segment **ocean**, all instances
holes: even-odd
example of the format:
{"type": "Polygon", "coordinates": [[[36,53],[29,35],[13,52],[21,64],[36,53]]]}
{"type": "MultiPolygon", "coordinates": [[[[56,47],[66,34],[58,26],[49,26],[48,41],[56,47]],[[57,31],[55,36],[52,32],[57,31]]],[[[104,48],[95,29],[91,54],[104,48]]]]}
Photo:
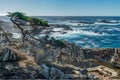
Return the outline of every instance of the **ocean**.
{"type": "Polygon", "coordinates": [[[49,24],[61,24],[68,25],[74,30],[70,31],[69,31],[65,34],[59,34],[55,33],[49,36],[51,36],[57,38],[55,39],[60,39],[68,41],[74,43],[79,46],[85,48],[120,48],[120,17],[118,16],[113,17],[115,16],[34,16],[38,18],[44,18],[42,19],[48,20],[49,24]]]}
{"type": "Polygon", "coordinates": [[[38,17],[38,18],[42,18],[49,21],[49,23],[62,24],[72,26],[70,27],[74,30],[72,31],[68,31],[67,34],[53,34],[53,38],[54,37],[58,39],[60,39],[67,40],[67,41],[75,43],[75,44],[84,48],[120,48],[120,22],[119,24],[120,20],[120,17],[119,16],[111,17],[113,16],[108,17],[110,16],[82,16],[84,17],[78,16],[57,16],[53,17],[51,16],[47,17],[43,16],[42,17],[38,17]],[[98,22],[96,22],[102,20],[111,21],[111,23],[105,22],[107,23],[98,22]],[[87,23],[83,25],[79,25],[79,23],[87,23]]]}

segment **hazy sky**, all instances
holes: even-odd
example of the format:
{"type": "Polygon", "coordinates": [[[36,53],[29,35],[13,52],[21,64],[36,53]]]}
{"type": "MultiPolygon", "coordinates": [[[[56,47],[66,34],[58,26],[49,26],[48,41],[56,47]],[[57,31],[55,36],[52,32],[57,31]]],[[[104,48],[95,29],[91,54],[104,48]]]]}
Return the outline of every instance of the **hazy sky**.
{"type": "Polygon", "coordinates": [[[120,0],[0,0],[0,15],[5,14],[7,13],[5,12],[11,12],[18,11],[27,13],[28,15],[32,15],[49,16],[120,16],[120,0]]]}

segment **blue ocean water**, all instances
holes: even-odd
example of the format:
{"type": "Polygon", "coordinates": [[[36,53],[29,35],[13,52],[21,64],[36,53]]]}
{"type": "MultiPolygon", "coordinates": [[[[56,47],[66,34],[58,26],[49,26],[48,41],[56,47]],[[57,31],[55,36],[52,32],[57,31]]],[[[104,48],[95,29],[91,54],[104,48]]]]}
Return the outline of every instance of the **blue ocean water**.
{"type": "Polygon", "coordinates": [[[45,19],[49,21],[49,23],[53,23],[60,24],[68,25],[74,30],[72,31],[68,31],[67,34],[58,34],[60,35],[56,34],[56,36],[54,33],[53,37],[60,39],[67,40],[67,41],[75,43],[75,44],[84,48],[120,48],[120,18],[119,16],[111,17],[96,17],[86,16],[82,17],[78,16],[74,17],[75,16],[65,16],[59,17],[61,16],[57,17],[58,16],[54,17],[50,16],[49,17],[41,16],[43,17],[39,17],[45,19]],[[100,20],[104,20],[109,21],[112,23],[108,23],[96,22],[100,20]],[[81,25],[77,25],[81,22],[87,23],[86,24],[79,26],[81,25]]]}
{"type": "MultiPolygon", "coordinates": [[[[75,44],[84,48],[120,48],[120,18],[119,16],[111,17],[113,16],[108,17],[110,16],[82,16],[83,17],[79,16],[33,16],[39,18],[44,18],[42,19],[48,20],[49,24],[61,24],[68,25],[74,30],[70,31],[66,31],[68,32],[65,34],[59,34],[55,33],[50,36],[57,38],[55,39],[60,39],[67,40],[67,41],[75,43],[75,44]],[[103,22],[98,22],[102,20],[106,22],[105,23],[103,22]],[[108,22],[105,21],[110,21],[108,22]]],[[[7,19],[9,18],[0,17],[0,19],[8,21],[7,19]]],[[[61,30],[62,32],[62,29],[61,30]]]]}

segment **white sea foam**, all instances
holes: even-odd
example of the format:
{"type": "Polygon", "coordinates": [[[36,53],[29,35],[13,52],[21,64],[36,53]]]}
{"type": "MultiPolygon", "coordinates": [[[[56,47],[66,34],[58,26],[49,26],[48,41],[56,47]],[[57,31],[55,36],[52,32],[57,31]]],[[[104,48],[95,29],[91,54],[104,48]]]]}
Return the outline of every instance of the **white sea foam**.
{"type": "Polygon", "coordinates": [[[85,43],[85,41],[81,40],[77,41],[74,42],[77,44],[81,44],[85,43]]]}
{"type": "Polygon", "coordinates": [[[109,34],[105,33],[101,33],[97,32],[97,33],[93,31],[86,31],[79,29],[73,29],[73,31],[67,31],[67,33],[66,34],[62,34],[59,32],[55,32],[50,35],[50,36],[54,37],[58,37],[69,38],[76,38],[80,36],[81,35],[94,36],[107,36],[109,34]]]}
{"type": "Polygon", "coordinates": [[[120,25],[120,23],[102,23],[96,22],[93,24],[98,25],[120,25]]]}
{"type": "Polygon", "coordinates": [[[115,28],[112,27],[106,30],[109,31],[115,31],[113,30],[117,31],[120,31],[120,28],[117,28],[113,27],[115,28]]]}
{"type": "Polygon", "coordinates": [[[102,33],[90,31],[79,30],[78,28],[78,30],[68,31],[68,34],[78,34],[78,33],[82,35],[95,36],[103,36],[108,35],[106,33],[102,33]]]}
{"type": "Polygon", "coordinates": [[[62,31],[64,29],[62,28],[54,28],[53,31],[62,31]]]}
{"type": "Polygon", "coordinates": [[[51,37],[62,38],[60,37],[65,38],[70,38],[68,39],[72,38],[75,38],[79,36],[77,35],[66,33],[67,34],[62,34],[58,32],[56,32],[50,35],[51,37]]]}
{"type": "Polygon", "coordinates": [[[90,41],[91,44],[93,48],[95,48],[99,47],[99,45],[92,41],[90,41]]]}
{"type": "Polygon", "coordinates": [[[89,45],[85,45],[84,48],[90,48],[90,46],[89,45]]]}
{"type": "Polygon", "coordinates": [[[82,26],[80,27],[85,26],[91,26],[104,25],[120,25],[120,22],[116,23],[118,22],[114,23],[108,23],[96,22],[92,24],[82,23],[75,22],[73,23],[66,21],[64,22],[51,23],[49,24],[60,24],[72,26],[82,26]]]}

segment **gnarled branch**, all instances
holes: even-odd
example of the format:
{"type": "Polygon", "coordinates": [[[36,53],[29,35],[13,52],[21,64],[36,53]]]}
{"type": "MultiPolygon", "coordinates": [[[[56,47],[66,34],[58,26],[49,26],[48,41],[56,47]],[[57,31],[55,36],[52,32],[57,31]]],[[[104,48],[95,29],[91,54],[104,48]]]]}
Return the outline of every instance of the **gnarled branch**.
{"type": "Polygon", "coordinates": [[[13,17],[10,18],[10,19],[21,31],[23,38],[22,36],[22,41],[24,44],[25,37],[26,35],[23,28],[21,27],[20,26],[20,25],[16,23],[13,19],[13,17]]]}

